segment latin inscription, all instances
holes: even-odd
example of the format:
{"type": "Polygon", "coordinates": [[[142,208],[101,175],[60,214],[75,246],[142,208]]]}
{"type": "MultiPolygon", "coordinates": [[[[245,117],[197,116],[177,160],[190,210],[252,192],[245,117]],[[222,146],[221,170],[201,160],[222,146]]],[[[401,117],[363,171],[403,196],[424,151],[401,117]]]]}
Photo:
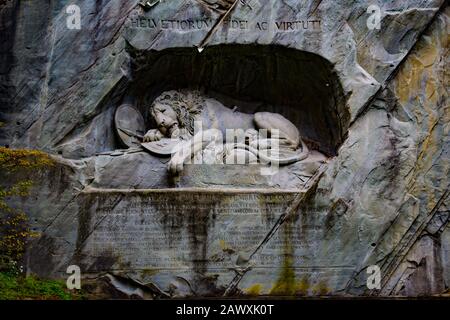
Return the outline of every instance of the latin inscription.
{"type": "MultiPolygon", "coordinates": [[[[264,31],[274,30],[277,32],[285,32],[305,30],[310,30],[317,31],[321,29],[321,21],[313,19],[307,20],[277,21],[259,21],[253,22],[245,20],[233,19],[228,19],[223,22],[223,27],[233,30],[249,30],[265,32],[264,31]]],[[[215,21],[208,19],[187,19],[183,20],[175,19],[162,19],[142,17],[133,17],[129,19],[128,27],[139,29],[156,29],[167,30],[190,31],[210,29],[214,26],[215,21]]]]}
{"type": "MultiPolygon", "coordinates": [[[[110,205],[102,202],[101,195],[98,199],[100,205],[94,211],[90,212],[93,230],[85,245],[84,251],[90,256],[110,256],[126,265],[135,268],[171,268],[182,269],[191,267],[194,260],[208,260],[208,267],[225,268],[232,266],[237,254],[253,251],[269,232],[279,217],[287,209],[295,194],[233,194],[229,195],[208,193],[152,193],[144,196],[126,195],[118,204],[110,205]]],[[[277,264],[280,258],[276,254],[271,257],[263,256],[257,264],[277,264]]],[[[275,239],[281,247],[286,244],[275,239]]]]}

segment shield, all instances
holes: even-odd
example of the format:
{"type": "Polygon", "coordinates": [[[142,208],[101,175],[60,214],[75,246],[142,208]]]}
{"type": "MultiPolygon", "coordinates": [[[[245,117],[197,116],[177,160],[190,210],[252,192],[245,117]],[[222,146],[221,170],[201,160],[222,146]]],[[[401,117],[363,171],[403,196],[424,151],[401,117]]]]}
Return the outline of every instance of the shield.
{"type": "Polygon", "coordinates": [[[118,107],[115,113],[115,125],[117,133],[119,138],[123,144],[129,147],[135,147],[140,146],[142,140],[145,133],[145,124],[144,119],[140,112],[133,106],[128,104],[125,104],[118,107]]]}

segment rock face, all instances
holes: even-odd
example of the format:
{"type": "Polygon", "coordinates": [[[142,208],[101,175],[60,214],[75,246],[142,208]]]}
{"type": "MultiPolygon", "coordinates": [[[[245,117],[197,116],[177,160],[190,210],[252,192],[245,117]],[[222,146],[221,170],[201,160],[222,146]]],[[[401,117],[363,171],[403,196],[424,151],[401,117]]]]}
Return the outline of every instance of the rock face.
{"type": "MultiPolygon", "coordinates": [[[[210,8],[203,0],[165,1],[147,10],[134,1],[80,1],[81,29],[68,29],[67,1],[0,2],[0,146],[37,149],[50,153],[57,164],[52,169],[35,171],[33,193],[24,200],[10,199],[10,205],[25,210],[40,237],[32,241],[26,256],[27,271],[48,277],[65,277],[68,265],[79,264],[85,277],[107,272],[109,281],[123,292],[131,292],[144,298],[215,295],[351,295],[411,296],[444,294],[450,286],[449,165],[448,44],[448,8],[443,0],[379,1],[380,28],[368,28],[372,20],[365,1],[302,1],[250,0],[247,6],[239,2],[226,21],[211,33],[223,10],[210,8]],[[314,183],[307,183],[312,175],[296,177],[296,172],[314,164],[302,163],[282,168],[275,178],[260,177],[237,167],[203,167],[188,165],[180,181],[173,181],[166,170],[168,158],[157,158],[139,149],[124,149],[114,131],[114,110],[123,103],[134,104],[152,127],[148,107],[163,91],[183,88],[198,89],[232,109],[236,105],[245,113],[267,111],[280,113],[294,123],[310,147],[330,157],[315,177],[314,183]],[[368,287],[368,271],[374,265],[380,269],[380,286],[368,287]]],[[[1,181],[14,181],[16,175],[0,171],[1,181]]]]}

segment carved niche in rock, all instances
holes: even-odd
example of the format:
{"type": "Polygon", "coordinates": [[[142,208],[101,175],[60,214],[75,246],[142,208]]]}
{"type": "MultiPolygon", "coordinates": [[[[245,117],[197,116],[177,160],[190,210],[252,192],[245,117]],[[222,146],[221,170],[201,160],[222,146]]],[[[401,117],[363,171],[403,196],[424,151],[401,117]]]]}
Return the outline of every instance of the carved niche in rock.
{"type": "MultiPolygon", "coordinates": [[[[183,169],[184,164],[245,164],[249,165],[256,164],[271,166],[283,166],[306,160],[312,154],[301,137],[299,131],[293,123],[280,114],[268,112],[258,112],[254,114],[248,114],[237,111],[237,106],[233,109],[228,108],[215,99],[202,95],[199,91],[184,89],[164,92],[154,100],[150,107],[149,112],[156,127],[149,130],[142,137],[141,115],[136,109],[128,105],[121,105],[116,112],[116,127],[117,133],[123,142],[131,148],[137,139],[142,140],[141,146],[156,156],[163,157],[172,156],[167,166],[172,175],[179,175],[183,169]],[[127,128],[117,125],[121,123],[126,124],[127,128]]],[[[315,160],[323,163],[327,157],[315,151],[315,160]]]]}

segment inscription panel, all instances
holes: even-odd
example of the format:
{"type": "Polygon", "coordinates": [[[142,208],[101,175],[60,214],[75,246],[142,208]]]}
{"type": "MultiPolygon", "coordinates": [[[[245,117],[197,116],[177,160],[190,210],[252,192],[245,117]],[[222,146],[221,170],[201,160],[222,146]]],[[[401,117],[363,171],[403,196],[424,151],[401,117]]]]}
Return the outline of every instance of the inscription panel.
{"type": "MultiPolygon", "coordinates": [[[[109,257],[115,261],[113,269],[191,269],[203,271],[233,267],[240,256],[247,256],[253,252],[268,233],[279,217],[288,208],[296,193],[249,193],[233,194],[178,192],[169,193],[151,192],[143,194],[117,194],[115,202],[108,198],[109,193],[104,194],[100,193],[85,194],[97,203],[88,213],[91,231],[83,246],[83,253],[90,257],[109,257]]],[[[265,266],[273,265],[274,267],[280,263],[277,258],[270,259],[262,255],[255,263],[265,266]]],[[[94,264],[90,267],[90,271],[102,271],[94,264]]]]}

